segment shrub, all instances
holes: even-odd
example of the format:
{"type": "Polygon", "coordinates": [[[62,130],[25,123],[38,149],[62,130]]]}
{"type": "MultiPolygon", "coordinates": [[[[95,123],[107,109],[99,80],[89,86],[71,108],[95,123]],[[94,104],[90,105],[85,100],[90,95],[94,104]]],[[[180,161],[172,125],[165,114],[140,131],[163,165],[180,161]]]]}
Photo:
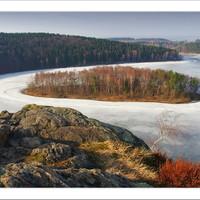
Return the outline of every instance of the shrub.
{"type": "Polygon", "coordinates": [[[164,165],[160,168],[159,173],[159,181],[162,186],[167,187],[200,187],[200,163],[187,162],[183,160],[181,159],[183,158],[179,158],[175,161],[167,160],[164,165]]]}
{"type": "Polygon", "coordinates": [[[166,154],[158,150],[157,150],[148,156],[143,157],[142,163],[148,166],[157,171],[159,171],[160,167],[167,161],[165,160],[170,160],[170,158],[168,158],[166,154]]]}

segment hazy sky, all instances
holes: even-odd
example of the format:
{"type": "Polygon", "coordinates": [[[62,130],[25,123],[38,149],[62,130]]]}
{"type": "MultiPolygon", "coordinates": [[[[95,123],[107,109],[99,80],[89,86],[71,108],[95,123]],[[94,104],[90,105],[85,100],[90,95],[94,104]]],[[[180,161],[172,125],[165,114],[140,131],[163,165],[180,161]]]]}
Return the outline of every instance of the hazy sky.
{"type": "Polygon", "coordinates": [[[0,32],[45,32],[75,35],[89,36],[102,38],[109,37],[133,37],[137,38],[142,37],[163,37],[168,39],[183,40],[200,38],[200,12],[0,12],[0,32]]]}

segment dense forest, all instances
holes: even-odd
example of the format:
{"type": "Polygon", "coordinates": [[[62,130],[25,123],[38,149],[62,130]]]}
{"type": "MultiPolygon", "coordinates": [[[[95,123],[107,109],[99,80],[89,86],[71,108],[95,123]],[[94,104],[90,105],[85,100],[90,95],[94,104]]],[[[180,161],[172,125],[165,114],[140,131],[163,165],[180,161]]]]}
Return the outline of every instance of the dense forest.
{"type": "Polygon", "coordinates": [[[176,49],[180,51],[180,52],[191,53],[200,53],[200,41],[198,40],[194,42],[192,42],[186,43],[177,47],[176,49]]]}
{"type": "Polygon", "coordinates": [[[171,71],[167,71],[159,69],[155,70],[134,68],[130,67],[98,67],[77,72],[73,71],[69,72],[39,73],[35,74],[34,80],[30,83],[24,93],[35,95],[53,97],[84,98],[88,98],[102,100],[115,100],[119,101],[136,100],[144,100],[147,98],[151,101],[164,101],[179,102],[190,101],[197,92],[199,85],[199,79],[191,77],[171,71]]]}
{"type": "Polygon", "coordinates": [[[139,45],[141,44],[131,44],[103,39],[89,38],[85,37],[43,33],[0,33],[0,74],[5,73],[21,71],[41,69],[52,68],[58,68],[72,66],[81,66],[99,64],[124,63],[129,62],[141,62],[156,61],[179,60],[180,56],[176,50],[158,47],[139,45]]]}

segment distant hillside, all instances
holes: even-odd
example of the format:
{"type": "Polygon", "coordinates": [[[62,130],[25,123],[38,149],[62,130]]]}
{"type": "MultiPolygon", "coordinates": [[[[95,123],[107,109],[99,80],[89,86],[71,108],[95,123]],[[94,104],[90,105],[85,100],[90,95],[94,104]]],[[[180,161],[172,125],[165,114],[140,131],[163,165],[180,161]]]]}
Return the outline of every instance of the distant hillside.
{"type": "Polygon", "coordinates": [[[173,48],[179,45],[185,43],[182,41],[171,41],[167,39],[161,38],[136,38],[138,39],[130,38],[110,38],[108,39],[112,40],[128,43],[135,43],[149,46],[153,46],[169,48],[173,48]]]}
{"type": "Polygon", "coordinates": [[[198,40],[195,42],[191,42],[185,43],[177,47],[177,51],[178,50],[182,52],[189,53],[200,53],[200,41],[198,40]]]}
{"type": "Polygon", "coordinates": [[[150,47],[138,44],[123,43],[115,41],[77,36],[72,36],[55,34],[41,33],[0,33],[0,74],[5,73],[21,71],[51,68],[56,68],[74,66],[81,66],[99,64],[124,63],[127,62],[141,62],[158,61],[177,60],[181,58],[176,50],[157,47],[150,47]]]}
{"type": "Polygon", "coordinates": [[[129,40],[130,41],[135,40],[135,38],[125,37],[118,37],[116,38],[107,38],[110,40],[114,40],[118,41],[125,40],[129,40]]]}
{"type": "Polygon", "coordinates": [[[170,41],[170,40],[162,38],[136,38],[138,39],[127,37],[118,37],[116,38],[107,38],[110,40],[123,41],[123,40],[126,41],[133,41],[131,40],[139,41],[137,40],[141,41],[139,40],[148,41],[162,41],[163,42],[170,41]]]}
{"type": "Polygon", "coordinates": [[[139,38],[135,40],[151,41],[158,41],[163,42],[170,41],[170,40],[162,38],[139,38]]]}

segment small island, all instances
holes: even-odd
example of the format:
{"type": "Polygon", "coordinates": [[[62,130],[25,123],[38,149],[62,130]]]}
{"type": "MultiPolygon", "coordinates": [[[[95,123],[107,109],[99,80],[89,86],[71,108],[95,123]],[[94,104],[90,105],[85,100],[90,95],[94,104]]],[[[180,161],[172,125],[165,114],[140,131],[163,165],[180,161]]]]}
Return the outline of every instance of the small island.
{"type": "Polygon", "coordinates": [[[193,100],[200,100],[200,95],[198,94],[199,82],[199,78],[191,77],[171,71],[167,71],[159,69],[155,70],[118,66],[116,67],[103,66],[101,67],[96,67],[91,69],[75,72],[76,71],[64,72],[60,72],[36,73],[32,82],[29,83],[27,87],[23,92],[29,95],[46,97],[61,98],[91,99],[105,101],[139,101],[148,102],[183,103],[189,102],[193,100]]]}

